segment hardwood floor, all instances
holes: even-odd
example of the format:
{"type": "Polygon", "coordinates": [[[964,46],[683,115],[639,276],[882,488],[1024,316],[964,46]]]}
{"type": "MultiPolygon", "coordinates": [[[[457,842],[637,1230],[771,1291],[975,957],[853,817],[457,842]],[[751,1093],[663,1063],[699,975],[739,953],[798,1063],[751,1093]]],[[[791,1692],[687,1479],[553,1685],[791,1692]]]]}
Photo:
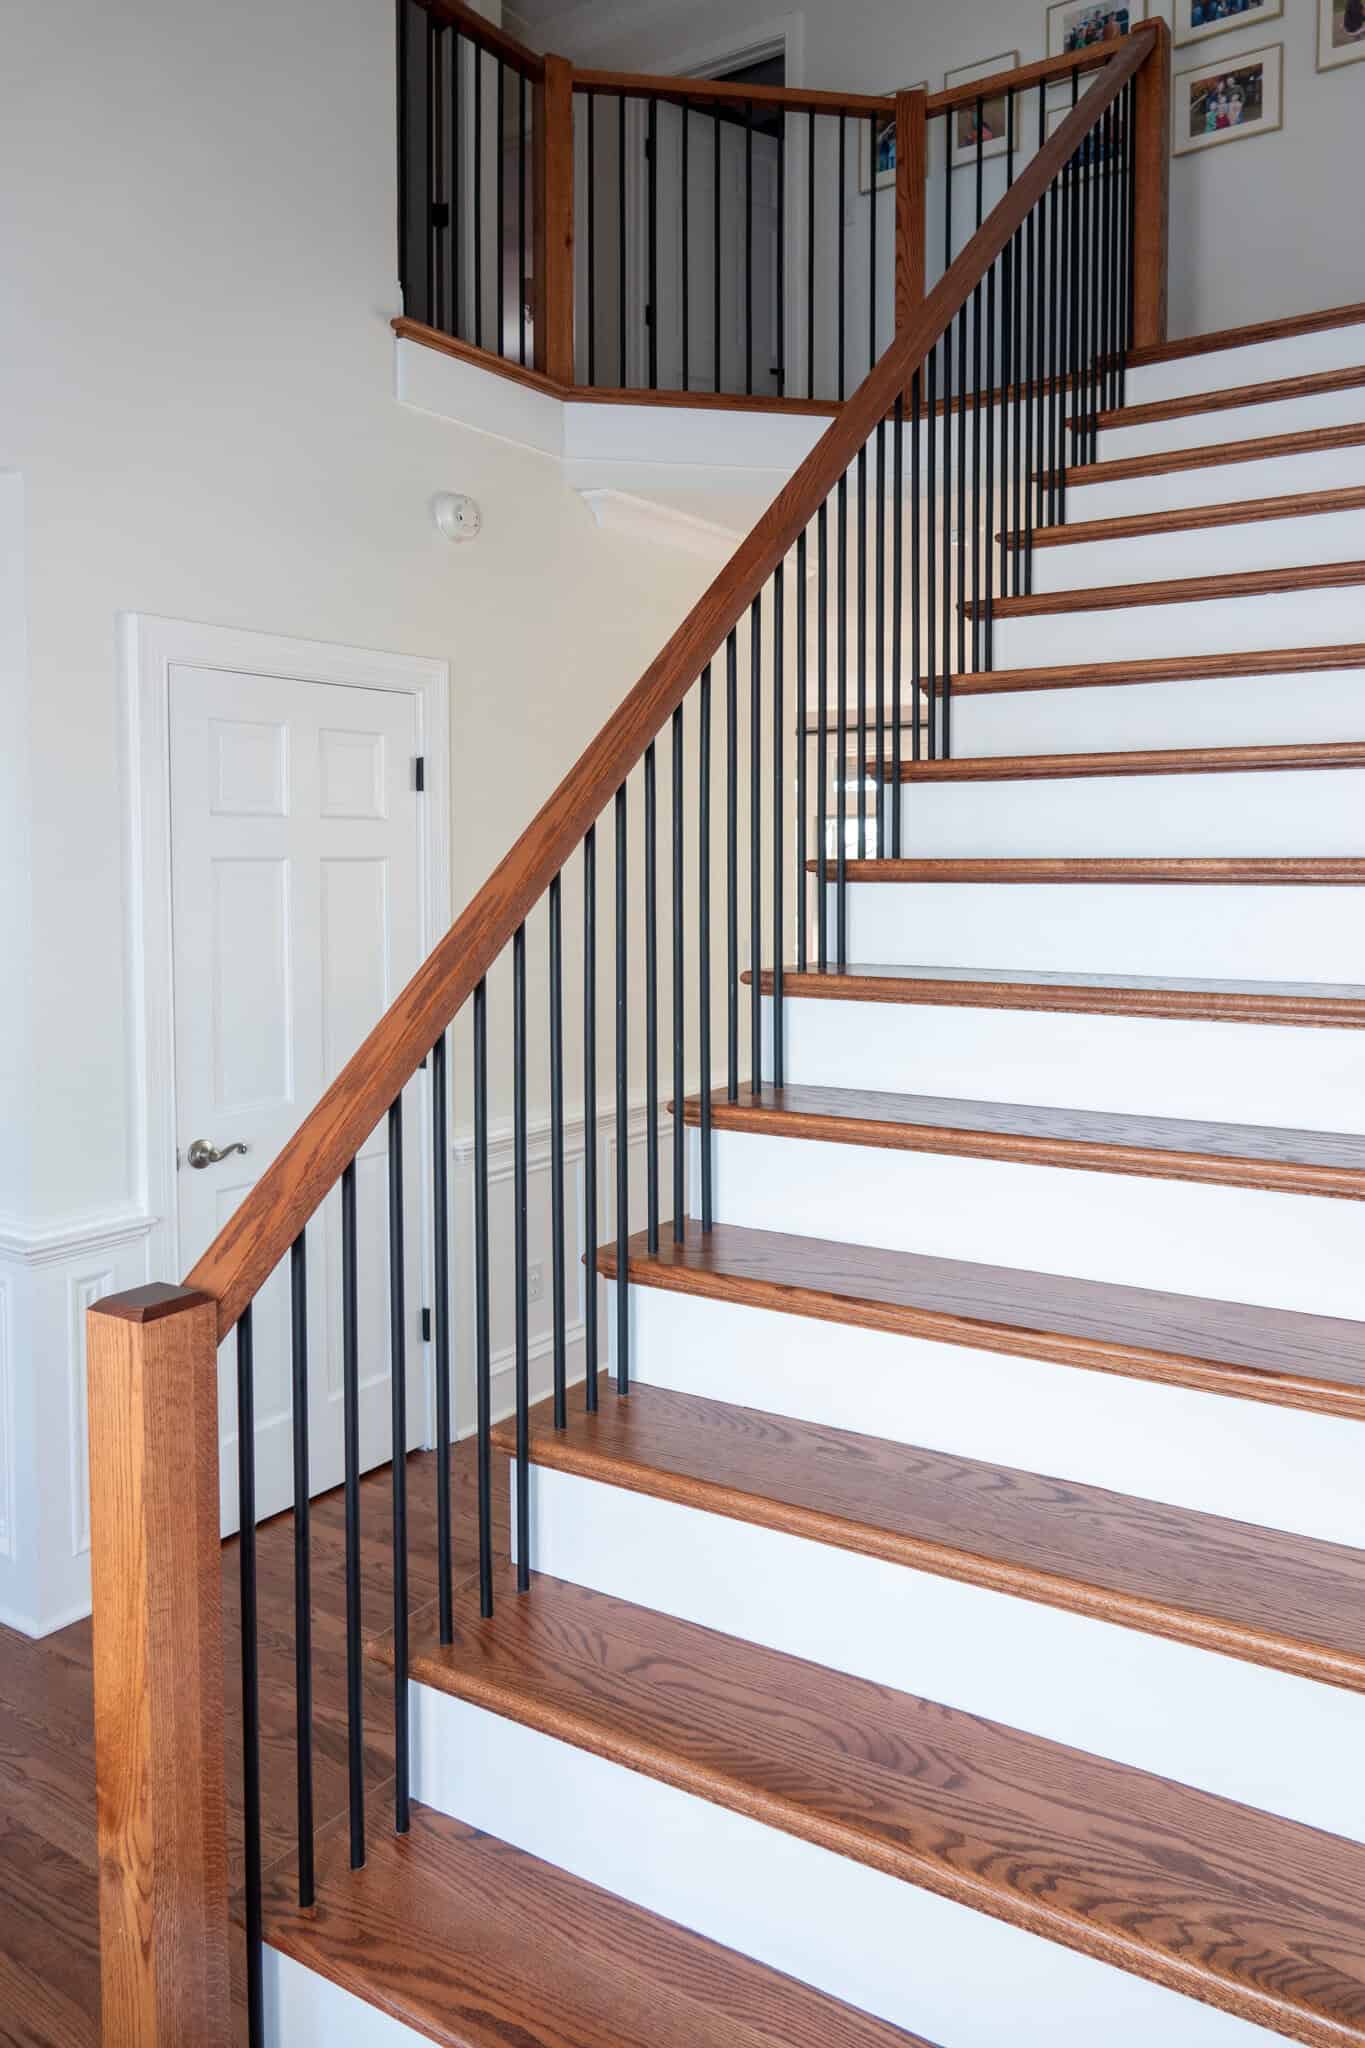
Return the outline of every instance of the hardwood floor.
{"type": "MultiPolygon", "coordinates": [[[[37,1642],[0,1627],[0,2048],[93,2048],[98,2041],[98,1948],[90,1623],[83,1622],[37,1642]]],[[[258,1538],[265,1866],[268,1873],[293,1858],[295,1796],[292,1561],[294,1519],[288,1513],[261,1527],[258,1538]]],[[[346,1803],[344,1591],[342,1501],[339,1490],[312,1504],[316,1812],[320,1827],[346,1803]]],[[[367,1637],[381,1634],[391,1623],[391,1474],[385,1466],[362,1483],[364,1623],[367,1637]]],[[[366,1803],[376,1838],[390,1826],[387,1804],[393,1753],[391,1682],[382,1667],[365,1659],[366,1803]]],[[[240,1871],[240,1735],[238,1721],[238,1551],[233,1541],[223,1548],[228,1720],[228,1801],[233,1880],[240,1871]]],[[[435,1459],[418,1453],[408,1462],[411,1600],[414,1613],[435,1596],[435,1459]]],[[[454,1451],[454,1556],[458,1576],[474,1569],[473,1444],[454,1451]]],[[[505,1491],[494,1491],[499,1539],[505,1534],[505,1491]]],[[[240,1942],[234,1942],[234,1971],[240,1971],[240,1942]]]]}

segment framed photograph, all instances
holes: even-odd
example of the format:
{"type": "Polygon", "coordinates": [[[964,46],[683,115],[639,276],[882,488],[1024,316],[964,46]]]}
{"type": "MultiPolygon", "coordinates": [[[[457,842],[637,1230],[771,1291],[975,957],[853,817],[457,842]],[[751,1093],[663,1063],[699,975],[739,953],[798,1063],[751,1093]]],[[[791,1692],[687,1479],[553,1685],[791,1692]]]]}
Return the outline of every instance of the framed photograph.
{"type": "MultiPolygon", "coordinates": [[[[976,162],[979,135],[982,156],[988,158],[1005,153],[1007,143],[1007,102],[1004,94],[978,103],[969,101],[954,109],[950,115],[950,164],[955,168],[976,162]]],[[[949,90],[1019,67],[1019,52],[1015,50],[945,72],[944,89],[949,90]]]]}
{"type": "Polygon", "coordinates": [[[1317,68],[1322,71],[1365,59],[1365,0],[1318,0],[1318,35],[1317,68]]]}
{"type": "Polygon", "coordinates": [[[1283,45],[1274,45],[1258,51],[1237,54],[1221,66],[1206,63],[1180,72],[1172,77],[1174,155],[1187,154],[1277,129],[1281,126],[1283,45]]]}
{"type": "Polygon", "coordinates": [[[1284,0],[1173,0],[1173,37],[1176,45],[1183,46],[1231,31],[1256,26],[1261,22],[1282,17],[1284,0]]]}
{"type": "MultiPolygon", "coordinates": [[[[1121,158],[1123,145],[1122,124],[1123,116],[1120,110],[1113,125],[1113,134],[1106,140],[1098,130],[1092,130],[1085,138],[1077,154],[1079,174],[1086,177],[1096,170],[1104,171],[1121,158]]],[[[1069,98],[1065,103],[1050,107],[1047,112],[1047,135],[1050,139],[1073,109],[1069,98]]]]}
{"type": "MultiPolygon", "coordinates": [[[[870,122],[860,122],[859,191],[865,193],[872,189],[874,177],[877,189],[894,186],[896,170],[896,122],[894,112],[877,123],[874,137],[870,122]]],[[[897,90],[928,90],[927,79],[897,90]]]]}
{"type": "MultiPolygon", "coordinates": [[[[1134,22],[1146,19],[1148,0],[1056,0],[1047,10],[1046,54],[1050,57],[1062,56],[1125,36],[1134,22]]],[[[1189,0],[1176,0],[1176,5],[1189,4],[1189,0]]]]}

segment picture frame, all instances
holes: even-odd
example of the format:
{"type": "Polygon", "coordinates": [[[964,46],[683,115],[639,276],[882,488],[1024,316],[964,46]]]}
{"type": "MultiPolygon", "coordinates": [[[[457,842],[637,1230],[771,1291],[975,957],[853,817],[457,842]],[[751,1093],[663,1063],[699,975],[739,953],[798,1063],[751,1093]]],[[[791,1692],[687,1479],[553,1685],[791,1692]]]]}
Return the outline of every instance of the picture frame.
{"type": "Polygon", "coordinates": [[[1262,22],[1282,18],[1285,0],[1173,0],[1173,40],[1176,46],[1183,47],[1223,34],[1257,26],[1262,22]]]}
{"type": "MultiPolygon", "coordinates": [[[[949,117],[949,163],[953,169],[977,162],[976,107],[970,102],[951,110],[949,117]]],[[[985,101],[981,107],[983,143],[981,154],[984,160],[1005,153],[1007,145],[1007,101],[1003,94],[985,101]]],[[[1018,68],[1020,59],[1017,49],[944,72],[944,90],[1018,68]]]]}
{"type": "Polygon", "coordinates": [[[1365,0],[1318,0],[1317,62],[1316,67],[1320,73],[1365,59],[1365,0]]]}
{"type": "Polygon", "coordinates": [[[1172,115],[1173,155],[1183,155],[1280,129],[1282,123],[1283,47],[1282,43],[1231,56],[1221,64],[1207,59],[1172,75],[1172,115]]]}
{"type": "MultiPolygon", "coordinates": [[[[1046,54],[1050,57],[1066,56],[1076,50],[1095,47],[1107,41],[1121,39],[1135,22],[1147,19],[1148,0],[1055,0],[1046,10],[1046,54]]],[[[1177,4],[1189,4],[1189,0],[1177,0],[1177,4]]]]}
{"type": "MultiPolygon", "coordinates": [[[[896,123],[894,110],[876,125],[875,153],[876,157],[875,183],[878,190],[894,187],[896,176],[896,123]]],[[[872,189],[873,177],[871,160],[874,152],[871,123],[860,123],[859,160],[859,192],[865,194],[872,189]]],[[[928,91],[928,80],[922,80],[896,91],[928,91]]]]}

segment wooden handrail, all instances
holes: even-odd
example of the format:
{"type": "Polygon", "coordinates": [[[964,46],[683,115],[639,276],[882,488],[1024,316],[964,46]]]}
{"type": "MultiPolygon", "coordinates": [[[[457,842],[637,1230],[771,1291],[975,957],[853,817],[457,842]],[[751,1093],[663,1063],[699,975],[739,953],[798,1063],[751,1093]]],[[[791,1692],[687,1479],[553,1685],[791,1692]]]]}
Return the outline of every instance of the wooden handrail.
{"type": "Polygon", "coordinates": [[[484,977],[780,563],[973,291],[1103,112],[1157,46],[1156,31],[1144,24],[1116,46],[1101,74],[1031,161],[892,343],[623,701],[337,1078],[189,1275],[187,1284],[216,1300],[219,1336],[225,1336],[436,1041],[484,977]]]}
{"type": "MultiPolygon", "coordinates": [[[[1106,42],[1054,57],[1049,57],[930,94],[926,100],[929,117],[946,114],[959,107],[973,105],[979,100],[999,97],[1012,90],[1019,91],[1032,85],[1060,81],[1071,77],[1074,73],[1100,69],[1111,60],[1117,47],[1125,38],[1112,38],[1106,42]]],[[[1133,34],[1152,34],[1159,25],[1156,20],[1137,24],[1133,34]]]]}
{"type": "Polygon", "coordinates": [[[419,4],[439,22],[455,28],[483,47],[487,52],[536,80],[543,78],[545,60],[543,56],[497,26],[460,0],[419,0],[419,4]]]}
{"type": "Polygon", "coordinates": [[[747,84],[672,75],[657,75],[574,68],[573,90],[588,93],[663,100],[690,105],[726,104],[766,106],[834,115],[846,114],[858,117],[890,116],[895,107],[894,95],[874,95],[762,84],[747,84]]]}

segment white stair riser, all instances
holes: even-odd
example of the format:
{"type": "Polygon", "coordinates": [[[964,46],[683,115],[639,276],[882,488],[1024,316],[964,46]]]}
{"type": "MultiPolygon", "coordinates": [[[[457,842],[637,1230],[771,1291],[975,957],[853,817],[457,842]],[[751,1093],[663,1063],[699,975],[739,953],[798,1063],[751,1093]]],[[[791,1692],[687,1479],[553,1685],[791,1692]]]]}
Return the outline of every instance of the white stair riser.
{"type": "MultiPolygon", "coordinates": [[[[848,959],[853,962],[920,963],[1141,975],[1349,983],[1361,970],[1362,889],[1354,886],[1062,883],[848,883],[848,959]]],[[[835,889],[831,884],[829,928],[833,945],[835,889]]]]}
{"type": "Polygon", "coordinates": [[[1072,522],[1188,507],[1358,486],[1365,475],[1365,446],[1358,445],[1218,463],[1152,475],[1091,482],[1070,481],[1067,491],[1067,516],[1072,522]]]}
{"type": "MultiPolygon", "coordinates": [[[[1365,1031],[949,1006],[908,1005],[787,996],[784,1000],[784,1075],[788,1083],[972,1098],[988,1086],[994,1099],[1049,1106],[1365,1133],[1365,1031]]],[[[771,999],[765,999],[765,1073],[772,1074],[771,999]]]]}
{"type": "Polygon", "coordinates": [[[1350,670],[1008,692],[956,697],[953,708],[954,750],[965,756],[1356,739],[1365,734],[1365,670],[1350,670]]]}
{"type": "MultiPolygon", "coordinates": [[[[881,1147],[724,1131],[714,1135],[715,1218],[744,1226],[1322,1314],[1365,1320],[1365,1206],[1355,1201],[962,1156],[896,1151],[881,1147]]],[[[700,1189],[697,1157],[689,1185],[700,1189]]]]}
{"type": "Polygon", "coordinates": [[[1158,2038],[1173,2048],[1252,2048],[1276,2038],[1250,2022],[1222,2014],[794,1836],[480,1709],[418,1687],[413,1704],[415,1767],[426,1799],[613,1892],[891,2023],[953,2041],[953,2048],[996,2048],[1004,2037],[1021,2048],[1147,2048],[1158,2038]]]}
{"type": "Polygon", "coordinates": [[[1166,363],[1134,367],[1127,372],[1125,397],[1130,404],[1146,403],[1268,382],[1330,370],[1356,368],[1365,363],[1365,323],[1358,322],[1315,332],[1179,358],[1166,363]]]}
{"type": "MultiPolygon", "coordinates": [[[[537,1570],[779,1650],[1358,1840],[1365,1839],[1365,1785],[1357,1768],[1362,1706],[1358,1695],[1104,1621],[626,1489],[532,1467],[532,1561],[537,1570]]],[[[441,1807],[418,1763],[413,1791],[441,1807]]]]}
{"type": "Polygon", "coordinates": [[[631,1370],[634,1381],[817,1424],[1033,1472],[1329,1542],[1365,1548],[1365,1493],[1360,1478],[1365,1429],[1358,1422],[1075,1366],[976,1349],[636,1285],[630,1299],[631,1370]]]}
{"type": "Polygon", "coordinates": [[[1365,559],[1365,510],[1315,514],[1037,548],[1033,557],[1033,591],[1040,594],[1124,583],[1182,578],[1194,573],[1212,574],[1309,565],[1326,560],[1365,559]]]}
{"type": "Polygon", "coordinates": [[[1206,445],[1223,445],[1235,441],[1365,422],[1365,385],[1209,412],[1180,415],[1172,419],[1126,425],[1104,430],[1098,436],[1098,461],[1115,460],[1206,445]]]}
{"type": "Polygon", "coordinates": [[[1351,856],[1365,853],[1365,768],[1269,770],[901,785],[901,853],[905,858],[1053,856],[1351,856]]]}
{"type": "Polygon", "coordinates": [[[266,2048],[402,2048],[427,2042],[429,2038],[296,1961],[266,1945],[264,1952],[264,2037],[266,2048]]]}
{"type": "Polygon", "coordinates": [[[1334,645],[1358,639],[1365,628],[1365,580],[1349,587],[1126,606],[1122,609],[1053,613],[997,620],[994,629],[994,667],[1015,668],[1110,659],[1118,646],[1132,658],[1197,654],[1230,654],[1251,650],[1334,645]]]}

